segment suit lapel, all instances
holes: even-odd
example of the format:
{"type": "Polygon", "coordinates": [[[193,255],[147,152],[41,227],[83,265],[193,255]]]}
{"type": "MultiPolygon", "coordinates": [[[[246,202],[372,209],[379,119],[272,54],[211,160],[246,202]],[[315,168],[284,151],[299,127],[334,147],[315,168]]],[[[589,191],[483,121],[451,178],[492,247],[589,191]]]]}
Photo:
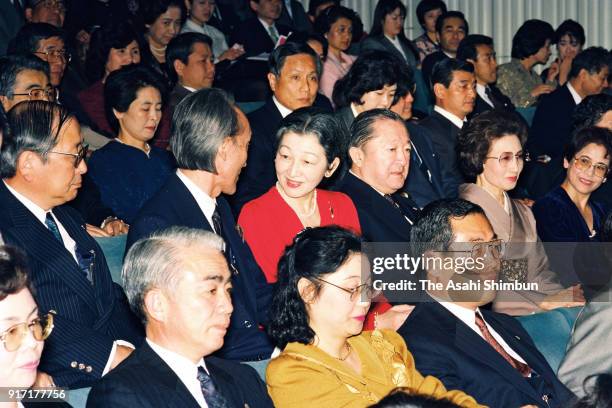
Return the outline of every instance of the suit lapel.
{"type": "Polygon", "coordinates": [[[169,196],[174,197],[173,205],[177,214],[186,226],[202,229],[209,231],[213,231],[213,230],[206,217],[200,208],[197,202],[189,190],[176,174],[169,177],[167,188],[170,193],[169,196]]]}
{"type": "Polygon", "coordinates": [[[214,358],[205,358],[206,367],[217,389],[233,407],[239,407],[244,406],[244,402],[240,396],[242,396],[240,389],[235,382],[231,375],[225,371],[219,366],[215,364],[214,358]]]}
{"type": "MultiPolygon", "coordinates": [[[[386,49],[402,61],[405,63],[406,59],[402,54],[388,38],[384,35],[382,35],[382,42],[381,42],[386,49]]],[[[405,49],[404,52],[406,52],[405,49]]]]}

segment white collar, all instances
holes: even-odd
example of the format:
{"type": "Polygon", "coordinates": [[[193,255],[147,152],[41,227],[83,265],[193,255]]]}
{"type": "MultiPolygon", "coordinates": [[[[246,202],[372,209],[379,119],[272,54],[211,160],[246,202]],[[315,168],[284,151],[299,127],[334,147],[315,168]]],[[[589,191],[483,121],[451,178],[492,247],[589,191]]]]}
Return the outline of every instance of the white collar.
{"type": "Polygon", "coordinates": [[[192,20],[193,19],[188,18],[185,23],[185,26],[192,29],[197,29],[195,30],[201,31],[206,25],[207,24],[203,24],[201,25],[192,20]]]}
{"type": "Polygon", "coordinates": [[[289,115],[292,111],[281,104],[275,96],[272,97],[272,98],[275,105],[279,111],[282,117],[284,118],[289,115]]]}
{"type": "Polygon", "coordinates": [[[179,85],[193,93],[194,92],[198,91],[194,88],[180,84],[182,85],[179,85]]]}
{"type": "Polygon", "coordinates": [[[259,21],[263,26],[267,33],[268,32],[269,34],[269,28],[271,27],[275,27],[275,24],[267,25],[269,24],[260,18],[258,16],[257,18],[259,21]]]}
{"type": "MultiPolygon", "coordinates": [[[[29,211],[44,225],[46,225],[45,222],[47,211],[46,211],[33,202],[28,198],[15,190],[7,183],[3,180],[4,183],[7,188],[29,211]]],[[[52,209],[48,210],[51,211],[52,209]]]]}
{"type": "Polygon", "coordinates": [[[212,220],[212,216],[214,212],[216,205],[216,199],[211,197],[203,191],[190,179],[177,168],[176,173],[177,177],[180,179],[189,191],[205,216],[211,227],[215,228],[212,220]]]}
{"type": "Polygon", "coordinates": [[[583,98],[581,97],[573,87],[571,84],[571,83],[568,79],[567,83],[567,87],[576,105],[580,104],[583,98]]]}
{"type": "Polygon", "coordinates": [[[353,114],[354,118],[356,118],[359,114],[356,109],[355,110],[354,104],[352,101],[350,104],[350,108],[353,114]]]}
{"type": "Polygon", "coordinates": [[[463,126],[465,122],[466,121],[459,118],[459,117],[451,113],[437,105],[434,105],[434,110],[446,118],[450,121],[456,126],[461,129],[463,126]]]}
{"type": "Polygon", "coordinates": [[[452,59],[456,58],[456,56],[452,56],[452,55],[443,50],[441,51],[448,57],[452,59]]]}
{"type": "Polygon", "coordinates": [[[494,107],[493,103],[492,102],[486,93],[486,88],[489,87],[478,83],[476,85],[476,89],[478,96],[480,96],[486,103],[492,107],[494,107]]]}

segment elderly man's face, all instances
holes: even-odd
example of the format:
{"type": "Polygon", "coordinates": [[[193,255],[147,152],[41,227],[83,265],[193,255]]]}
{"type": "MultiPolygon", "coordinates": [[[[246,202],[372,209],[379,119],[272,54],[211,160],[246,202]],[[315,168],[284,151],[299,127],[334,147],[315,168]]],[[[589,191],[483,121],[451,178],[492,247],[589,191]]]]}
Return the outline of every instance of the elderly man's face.
{"type": "Polygon", "coordinates": [[[225,257],[221,252],[214,250],[197,248],[182,259],[183,269],[180,273],[180,279],[176,287],[171,293],[164,293],[165,305],[163,321],[165,336],[177,347],[173,351],[185,356],[195,362],[205,356],[209,355],[222,347],[225,335],[230,323],[230,317],[233,310],[230,294],[231,289],[230,274],[225,257]]]}
{"type": "Polygon", "coordinates": [[[246,166],[248,150],[251,137],[251,129],[248,121],[245,115],[239,109],[235,108],[238,116],[240,130],[238,135],[233,137],[226,137],[219,151],[215,160],[215,165],[219,176],[221,192],[230,195],[234,194],[236,190],[236,186],[241,170],[246,166]]]}
{"type": "Polygon", "coordinates": [[[24,101],[41,99],[42,100],[48,100],[48,94],[44,91],[51,91],[48,77],[44,72],[40,71],[26,69],[20,72],[15,78],[15,83],[13,89],[12,88],[13,97],[9,98],[5,96],[0,96],[0,100],[5,111],[7,111],[20,102],[24,101]]]}
{"type": "Polygon", "coordinates": [[[28,22],[37,23],[47,23],[59,28],[63,27],[66,11],[64,3],[62,0],[42,0],[32,8],[26,8],[26,18],[28,22]]]}
{"type": "Polygon", "coordinates": [[[51,37],[39,41],[37,50],[36,50],[35,55],[45,61],[49,64],[51,84],[55,87],[59,87],[65,71],[68,61],[67,52],[64,45],[64,41],[58,37],[51,37]]]}
{"type": "Polygon", "coordinates": [[[296,54],[286,58],[284,64],[278,77],[271,73],[267,74],[270,86],[275,96],[281,104],[292,111],[299,108],[311,106],[314,103],[319,86],[319,79],[314,58],[308,54],[296,54]]]}
{"type": "Polygon", "coordinates": [[[373,125],[374,137],[359,148],[351,147],[349,154],[353,162],[352,170],[358,177],[381,193],[386,194],[391,194],[402,188],[408,174],[411,145],[406,127],[403,122],[387,119],[379,119],[373,125]]]}

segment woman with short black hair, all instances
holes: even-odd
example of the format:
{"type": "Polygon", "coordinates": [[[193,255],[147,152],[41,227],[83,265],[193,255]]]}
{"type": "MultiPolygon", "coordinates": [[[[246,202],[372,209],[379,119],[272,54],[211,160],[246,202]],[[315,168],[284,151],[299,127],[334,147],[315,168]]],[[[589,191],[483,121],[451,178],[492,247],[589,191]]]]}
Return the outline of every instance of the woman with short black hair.
{"type": "Polygon", "coordinates": [[[421,0],[418,5],[416,11],[418,21],[423,29],[423,34],[414,40],[414,46],[418,49],[420,62],[422,62],[425,58],[427,56],[440,50],[439,40],[438,39],[436,29],[436,22],[438,17],[443,14],[447,13],[447,7],[443,0],[421,0]]]}

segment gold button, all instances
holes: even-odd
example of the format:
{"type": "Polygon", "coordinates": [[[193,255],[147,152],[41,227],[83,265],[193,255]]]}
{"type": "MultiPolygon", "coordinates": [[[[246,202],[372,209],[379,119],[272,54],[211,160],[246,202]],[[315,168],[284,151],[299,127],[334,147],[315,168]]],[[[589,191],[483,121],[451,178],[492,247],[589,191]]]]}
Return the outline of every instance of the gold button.
{"type": "Polygon", "coordinates": [[[85,366],[83,363],[80,363],[78,366],[79,370],[84,370],[85,366]]]}
{"type": "Polygon", "coordinates": [[[85,369],[86,372],[88,373],[92,372],[92,368],[91,366],[87,366],[85,369]]]}
{"type": "Polygon", "coordinates": [[[70,365],[72,368],[77,368],[78,363],[76,361],[72,361],[70,365]]]}

